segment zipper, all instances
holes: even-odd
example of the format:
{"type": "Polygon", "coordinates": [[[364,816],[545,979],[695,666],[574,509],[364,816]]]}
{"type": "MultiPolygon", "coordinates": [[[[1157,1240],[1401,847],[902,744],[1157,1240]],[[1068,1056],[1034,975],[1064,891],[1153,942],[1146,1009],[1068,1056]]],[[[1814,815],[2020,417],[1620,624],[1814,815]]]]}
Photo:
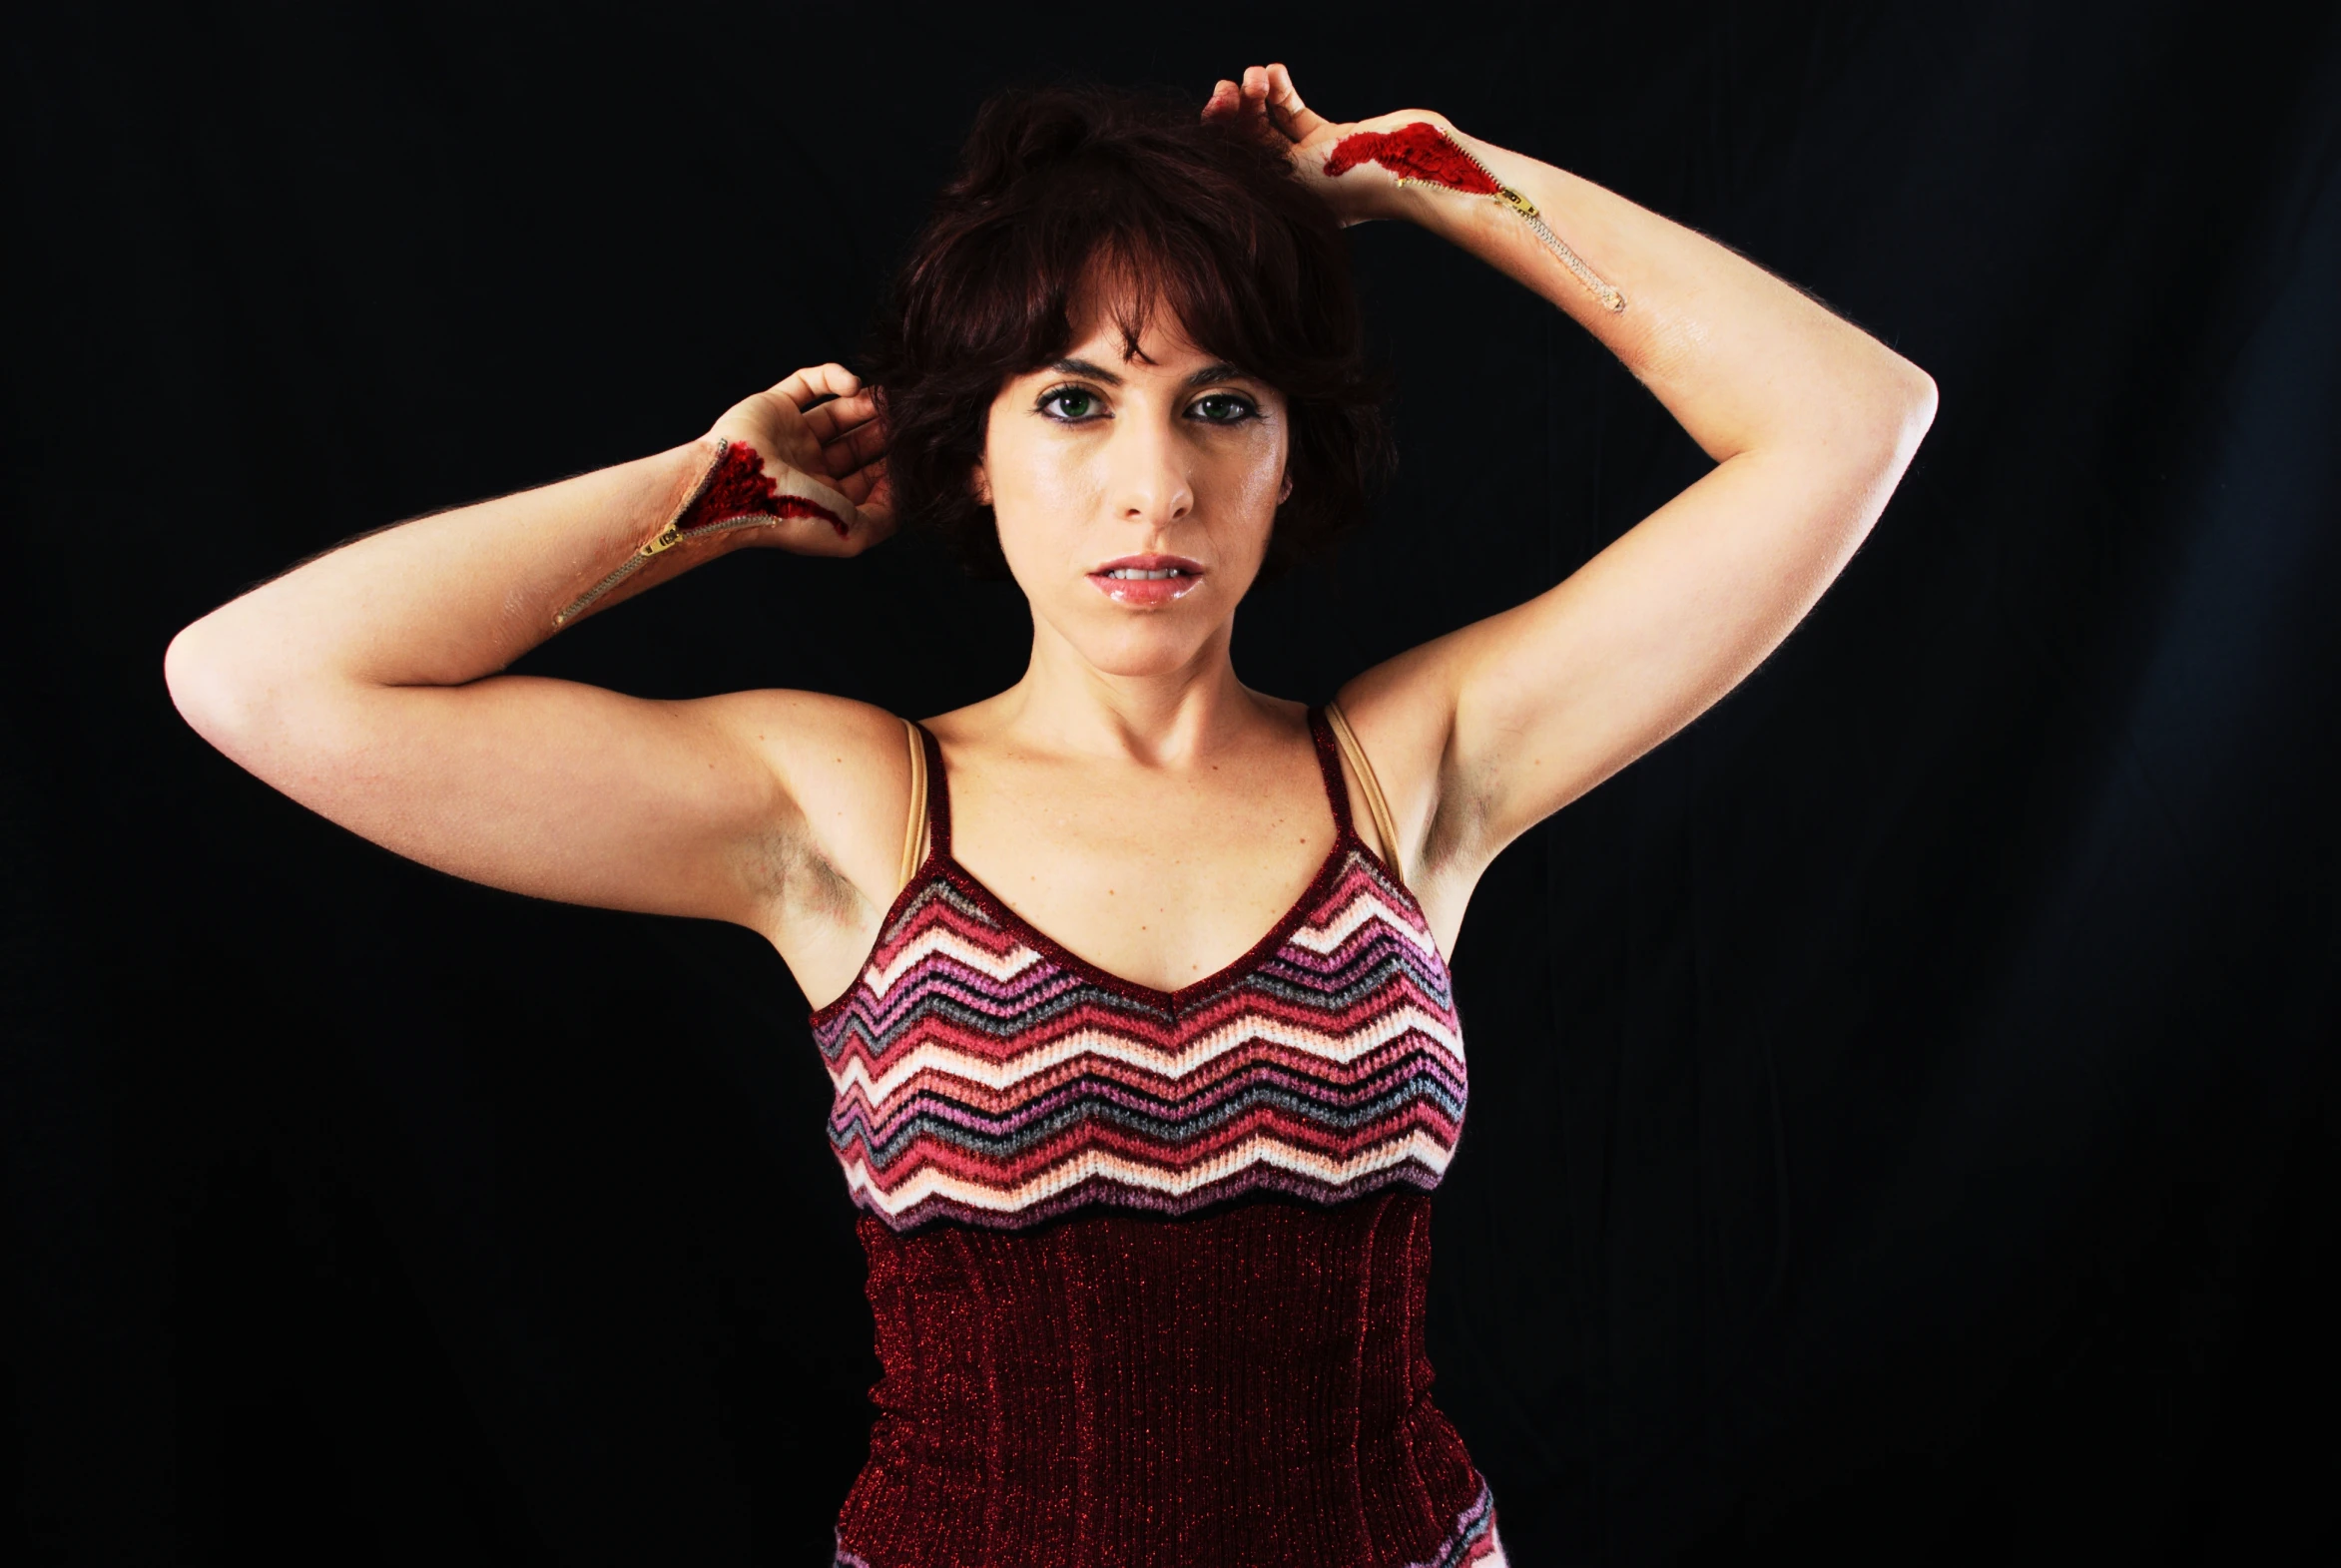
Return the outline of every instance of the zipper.
{"type": "Polygon", "coordinates": [[[630,577],[646,563],[676,545],[716,534],[781,521],[770,514],[742,514],[685,530],[678,523],[706,493],[732,443],[720,443],[710,462],[671,521],[611,572],[583,592],[552,618],[554,627],[561,628],[630,577]]]}
{"type": "Polygon", "coordinates": [[[669,525],[615,569],[580,595],[554,617],[554,625],[559,628],[580,614],[632,575],[651,559],[678,544],[695,541],[713,535],[752,527],[774,525],[783,520],[771,514],[759,513],[741,515],[685,530],[669,525]]]}
{"type": "MultiPolygon", "coordinates": [[[[1551,230],[1532,201],[1519,191],[1504,184],[1499,177],[1467,149],[1448,138],[1451,144],[1499,187],[1489,198],[1521,218],[1542,246],[1611,312],[1622,312],[1628,303],[1620,290],[1602,279],[1551,230]]],[[[1437,182],[1400,177],[1396,182],[1400,186],[1426,186],[1436,189],[1448,189],[1437,182]]]]}

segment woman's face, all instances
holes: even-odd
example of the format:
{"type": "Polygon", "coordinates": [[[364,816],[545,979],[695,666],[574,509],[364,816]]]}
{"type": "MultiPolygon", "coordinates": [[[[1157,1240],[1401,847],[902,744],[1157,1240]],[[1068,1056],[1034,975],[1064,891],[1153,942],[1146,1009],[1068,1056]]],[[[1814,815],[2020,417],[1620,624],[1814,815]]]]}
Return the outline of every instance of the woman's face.
{"type": "Polygon", "coordinates": [[[1093,307],[1076,327],[1075,344],[1055,363],[1006,382],[989,408],[984,451],[975,471],[977,495],[994,509],[1001,548],[1044,636],[1053,632],[1102,673],[1132,677],[1169,674],[1188,667],[1230,628],[1235,609],[1261,568],[1276,508],[1285,497],[1290,443],[1286,401],[1275,389],[1193,345],[1177,322],[1157,313],[1131,357],[1110,311],[1093,307]]]}

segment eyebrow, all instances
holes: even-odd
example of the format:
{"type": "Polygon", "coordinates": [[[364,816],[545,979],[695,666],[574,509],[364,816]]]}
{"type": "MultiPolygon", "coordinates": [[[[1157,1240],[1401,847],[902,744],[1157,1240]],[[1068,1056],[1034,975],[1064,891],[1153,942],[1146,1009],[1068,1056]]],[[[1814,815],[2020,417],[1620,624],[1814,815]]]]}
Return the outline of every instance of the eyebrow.
{"type": "MultiPolygon", "coordinates": [[[[1048,368],[1055,372],[1089,377],[1117,387],[1123,384],[1123,377],[1093,362],[1076,358],[1064,358],[1053,362],[1048,368]]],[[[1224,362],[1216,362],[1200,368],[1187,377],[1184,384],[1191,387],[1214,381],[1238,378],[1253,378],[1235,366],[1224,362]]]]}

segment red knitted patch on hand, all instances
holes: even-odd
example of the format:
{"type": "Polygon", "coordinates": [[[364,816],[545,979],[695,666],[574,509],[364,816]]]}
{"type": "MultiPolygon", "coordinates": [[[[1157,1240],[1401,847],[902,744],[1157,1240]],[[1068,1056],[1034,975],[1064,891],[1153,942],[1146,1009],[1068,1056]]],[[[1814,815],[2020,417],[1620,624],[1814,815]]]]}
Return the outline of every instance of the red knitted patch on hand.
{"type": "Polygon", "coordinates": [[[766,515],[781,519],[816,518],[829,523],[841,538],[849,532],[848,524],[830,509],[800,497],[779,495],[777,481],[765,474],[761,457],[751,445],[737,441],[729,443],[698,499],[692,503],[676,526],[683,532],[741,516],[766,515]]]}
{"type": "Polygon", "coordinates": [[[1387,133],[1361,132],[1338,143],[1323,171],[1331,179],[1370,161],[1405,179],[1420,180],[1469,194],[1497,195],[1502,186],[1452,140],[1432,125],[1418,122],[1387,133]]]}

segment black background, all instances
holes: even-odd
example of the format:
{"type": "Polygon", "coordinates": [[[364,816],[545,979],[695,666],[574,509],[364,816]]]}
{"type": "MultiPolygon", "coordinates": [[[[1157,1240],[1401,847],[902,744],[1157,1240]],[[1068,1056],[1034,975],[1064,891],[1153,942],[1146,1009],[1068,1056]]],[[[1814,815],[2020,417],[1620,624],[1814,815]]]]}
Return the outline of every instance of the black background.
{"type": "MultiPolygon", "coordinates": [[[[1484,880],[1458,950],[1474,1079],[1468,1136],[1439,1202],[1432,1354],[1519,1563],[1829,1560],[2272,1563],[2338,1554],[2335,1011],[2336,413],[2341,411],[2341,43],[2331,7],[1996,4],[1861,17],[1837,6],[1345,10],[431,5],[68,7],[12,41],[7,609],[6,1336],[18,1561],[812,1564],[862,1454],[871,1323],[802,1000],[777,957],[742,930],[528,903],[395,861],[247,779],[176,722],[159,674],[170,634],[240,588],[357,529],[667,447],[795,365],[854,355],[878,286],[987,91],[1065,73],[1185,89],[1274,57],[1336,118],[1425,105],[1704,230],[1827,299],[1936,375],[1943,412],[1883,523],[1822,606],[1761,673],[1692,729],[1515,845],[1484,880]]],[[[1550,584],[1702,470],[1664,412],[1564,317],[1419,232],[1356,234],[1380,353],[1397,367],[1404,475],[1346,556],[1260,594],[1239,622],[1238,667],[1254,686],[1318,700],[1364,665],[1550,584]]],[[[854,564],[741,556],[562,637],[529,665],[659,695],[792,684],[932,714],[1011,681],[1025,647],[1020,603],[906,540],[854,564]]]]}

